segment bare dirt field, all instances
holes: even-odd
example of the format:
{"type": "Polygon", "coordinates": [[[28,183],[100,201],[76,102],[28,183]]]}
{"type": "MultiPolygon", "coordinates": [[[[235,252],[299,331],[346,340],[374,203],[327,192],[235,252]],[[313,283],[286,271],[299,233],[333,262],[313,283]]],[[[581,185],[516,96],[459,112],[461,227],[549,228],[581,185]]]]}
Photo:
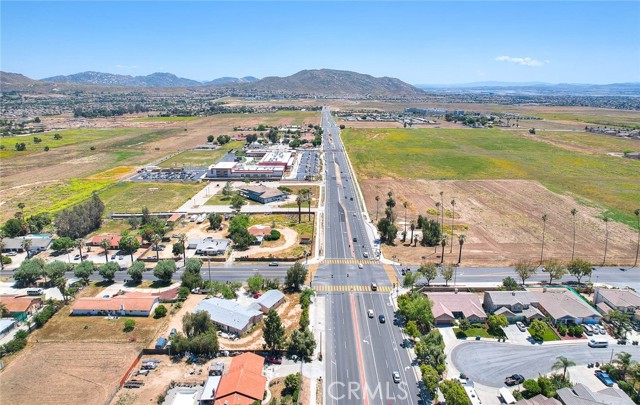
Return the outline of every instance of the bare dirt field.
{"type": "MultiPolygon", "coordinates": [[[[466,266],[502,266],[509,265],[520,259],[540,260],[543,225],[542,214],[547,214],[544,257],[567,260],[571,258],[573,236],[573,220],[570,209],[576,208],[576,239],[575,256],[600,265],[604,257],[605,235],[605,223],[598,217],[602,209],[577,204],[573,198],[553,193],[535,181],[517,180],[446,181],[405,180],[401,183],[394,180],[377,179],[360,181],[370,216],[374,221],[376,213],[375,195],[381,195],[379,215],[383,215],[385,194],[391,189],[397,202],[396,210],[398,228],[402,232],[404,225],[404,212],[402,202],[409,201],[407,221],[415,220],[419,214],[426,215],[428,209],[435,210],[435,203],[440,201],[440,191],[444,192],[444,205],[446,210],[451,211],[450,201],[455,197],[455,235],[466,234],[462,254],[462,264],[466,266]]],[[[608,225],[609,233],[607,264],[628,264],[634,261],[637,234],[624,224],[610,221],[608,225]]],[[[424,260],[440,262],[441,247],[435,254],[434,248],[405,246],[398,239],[395,247],[383,247],[384,256],[389,257],[395,254],[404,263],[419,263],[424,260]]],[[[450,239],[445,249],[445,262],[458,262],[459,245],[456,239],[451,253],[450,239]]],[[[445,218],[445,229],[450,229],[452,217],[450,212],[445,218]]]]}
{"type": "Polygon", "coordinates": [[[139,352],[139,347],[134,344],[53,343],[39,343],[34,347],[25,351],[3,371],[0,380],[0,398],[2,403],[15,405],[24,404],[103,404],[111,396],[127,368],[132,364],[139,352]]]}

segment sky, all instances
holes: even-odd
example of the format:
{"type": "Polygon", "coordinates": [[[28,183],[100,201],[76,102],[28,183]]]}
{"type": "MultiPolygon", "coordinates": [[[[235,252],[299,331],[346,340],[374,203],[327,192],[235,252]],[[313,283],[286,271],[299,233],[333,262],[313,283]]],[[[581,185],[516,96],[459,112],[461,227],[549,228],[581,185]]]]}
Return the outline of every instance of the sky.
{"type": "Polygon", "coordinates": [[[20,73],[34,79],[91,71],[143,76],[155,72],[168,72],[194,80],[210,80],[225,76],[287,76],[304,69],[330,68],[398,78],[412,84],[447,84],[486,81],[572,83],[604,83],[640,82],[640,1],[557,1],[553,2],[463,1],[438,2],[432,1],[388,2],[343,1],[333,2],[294,1],[227,2],[213,1],[183,2],[157,1],[116,2],[85,1],[0,1],[0,67],[2,71],[20,73]]]}

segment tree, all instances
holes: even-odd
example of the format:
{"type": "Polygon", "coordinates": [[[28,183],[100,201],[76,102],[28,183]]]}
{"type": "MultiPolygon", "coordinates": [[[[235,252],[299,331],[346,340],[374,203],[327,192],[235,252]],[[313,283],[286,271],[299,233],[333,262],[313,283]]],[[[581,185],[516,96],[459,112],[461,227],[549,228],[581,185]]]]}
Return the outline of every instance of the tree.
{"type": "Polygon", "coordinates": [[[455,268],[453,265],[449,264],[445,264],[440,267],[440,273],[441,277],[445,280],[445,285],[448,286],[448,282],[454,277],[455,268]]]}
{"type": "Polygon", "coordinates": [[[416,225],[414,221],[412,219],[410,222],[410,227],[411,235],[410,233],[409,245],[414,239],[414,232],[416,228],[416,225]]]}
{"type": "Polygon", "coordinates": [[[534,340],[541,341],[543,340],[543,337],[547,327],[546,324],[542,321],[535,319],[531,324],[529,329],[531,334],[534,339],[534,340]]]}
{"type": "Polygon", "coordinates": [[[30,258],[31,254],[30,248],[31,248],[33,242],[32,239],[24,238],[23,237],[21,244],[22,249],[27,253],[27,258],[30,258]]]}
{"type": "Polygon", "coordinates": [[[435,279],[437,277],[438,273],[437,267],[432,263],[423,263],[418,270],[418,271],[421,275],[427,279],[427,285],[429,286],[431,281],[435,279]]]}
{"type": "Polygon", "coordinates": [[[143,275],[144,270],[145,272],[145,267],[143,263],[138,261],[135,261],[129,268],[127,272],[133,282],[138,283],[142,281],[143,275]]]}
{"type": "Polygon", "coordinates": [[[307,276],[308,269],[304,267],[301,263],[297,262],[293,266],[288,269],[285,279],[285,284],[288,289],[296,291],[300,290],[300,286],[304,284],[307,276]]]}
{"type": "Polygon", "coordinates": [[[421,372],[422,380],[425,386],[431,397],[434,397],[438,387],[438,383],[440,379],[437,371],[431,366],[423,363],[420,367],[421,372]]]}
{"type": "Polygon", "coordinates": [[[214,135],[208,135],[207,137],[207,141],[208,143],[212,143],[213,142],[215,138],[214,139],[214,135]]]}
{"type": "Polygon", "coordinates": [[[554,279],[560,280],[567,272],[567,268],[566,265],[559,261],[554,259],[546,260],[544,267],[549,276],[549,284],[551,284],[554,279]]]}
{"type": "Polygon", "coordinates": [[[405,294],[398,297],[398,312],[405,322],[414,321],[420,330],[425,334],[433,323],[433,314],[431,308],[431,302],[427,297],[421,294],[405,294]]]}
{"type": "Polygon", "coordinates": [[[505,315],[499,314],[501,315],[496,315],[490,314],[487,318],[487,322],[488,328],[491,334],[498,336],[504,335],[502,328],[507,327],[509,323],[505,315]]]}
{"type": "Polygon", "coordinates": [[[581,259],[576,259],[567,264],[567,269],[568,273],[576,277],[578,284],[580,284],[582,278],[586,276],[591,276],[592,271],[592,267],[590,263],[581,259]]]}
{"type": "Polygon", "coordinates": [[[504,288],[508,291],[512,291],[520,289],[519,288],[519,286],[516,280],[509,276],[505,278],[504,277],[502,284],[504,288]]]}
{"type": "Polygon", "coordinates": [[[450,253],[452,253],[453,246],[454,240],[454,228],[455,212],[455,208],[456,202],[455,198],[451,200],[452,212],[452,216],[451,235],[451,240],[450,253]]]}
{"type": "Polygon", "coordinates": [[[515,265],[515,270],[516,274],[520,277],[522,281],[522,285],[524,285],[527,279],[536,274],[537,270],[537,266],[532,262],[528,260],[519,260],[515,265]]]}
{"type": "MultiPolygon", "coordinates": [[[[409,205],[410,205],[408,201],[404,201],[402,205],[403,205],[404,209],[404,236],[405,234],[404,238],[406,238],[407,228],[407,209],[409,205]]],[[[403,241],[404,243],[404,240],[403,241]]]]}
{"type": "Polygon", "coordinates": [[[578,209],[574,208],[571,211],[573,221],[573,234],[572,253],[571,260],[574,260],[575,249],[576,237],[576,221],[575,217],[578,209]]]}
{"type": "Polygon", "coordinates": [[[0,318],[4,318],[8,316],[9,315],[9,311],[8,309],[4,303],[0,303],[0,318]]]}
{"type": "Polygon", "coordinates": [[[81,263],[83,261],[83,257],[82,248],[85,246],[84,239],[80,238],[76,238],[74,242],[74,247],[78,248],[80,259],[81,263]]]}
{"type": "Polygon", "coordinates": [[[445,380],[440,383],[440,389],[445,399],[447,405],[469,405],[469,398],[466,392],[458,380],[445,380]]]}
{"type": "Polygon", "coordinates": [[[27,285],[33,284],[42,274],[44,269],[45,264],[43,260],[38,258],[33,259],[26,259],[20,264],[19,268],[15,270],[13,274],[13,278],[17,281],[27,285]]]}
{"type": "Polygon", "coordinates": [[[296,198],[296,203],[298,207],[298,222],[300,225],[301,221],[301,212],[302,198],[299,194],[296,198]]]}
{"type": "Polygon", "coordinates": [[[433,247],[438,245],[442,237],[442,231],[439,223],[431,219],[427,219],[429,220],[424,220],[421,228],[422,230],[422,239],[421,244],[424,246],[433,247]]]}
{"type": "Polygon", "coordinates": [[[154,276],[164,283],[169,284],[171,281],[173,275],[176,271],[176,265],[174,260],[161,260],[155,265],[153,272],[154,276]]]}
{"type": "Polygon", "coordinates": [[[54,240],[51,245],[51,249],[57,252],[65,252],[68,254],[70,249],[74,246],[74,242],[71,238],[67,237],[62,237],[54,240]]]}
{"type": "Polygon", "coordinates": [[[603,220],[605,224],[605,241],[604,254],[603,259],[602,266],[605,266],[607,253],[609,232],[608,227],[609,217],[605,214],[603,218],[603,220]]]}
{"type": "Polygon", "coordinates": [[[378,223],[378,229],[381,235],[381,239],[388,245],[392,245],[396,237],[397,233],[397,227],[393,223],[388,217],[385,217],[380,219],[378,223]]]}
{"type": "Polygon", "coordinates": [[[264,339],[267,350],[274,352],[279,350],[283,347],[285,340],[285,328],[279,316],[275,310],[271,309],[268,313],[264,323],[263,332],[264,339]]]}
{"type": "MultiPolygon", "coordinates": [[[[542,265],[543,261],[544,246],[545,242],[546,222],[548,218],[547,214],[546,213],[542,215],[543,225],[542,241],[541,248],[540,265],[542,265]]],[[[524,280],[523,283],[524,285],[524,280]]]]}
{"type": "Polygon", "coordinates": [[[375,221],[378,222],[378,209],[380,197],[381,196],[377,195],[375,196],[376,206],[376,217],[375,221]]]}
{"type": "Polygon", "coordinates": [[[4,271],[4,257],[2,253],[6,246],[6,244],[4,241],[5,236],[4,231],[0,231],[0,270],[4,271]]]}
{"type": "Polygon", "coordinates": [[[291,335],[288,350],[290,354],[296,355],[303,359],[307,359],[311,357],[316,347],[316,343],[315,339],[313,335],[309,329],[305,329],[304,331],[294,330],[291,335]]]}
{"type": "Polygon", "coordinates": [[[413,290],[416,280],[421,276],[420,273],[416,272],[407,272],[403,279],[403,287],[405,288],[409,288],[413,290]]]}
{"type": "Polygon", "coordinates": [[[231,202],[230,206],[235,210],[240,211],[242,207],[246,203],[243,197],[238,194],[234,194],[231,198],[231,202]]]}
{"type": "Polygon", "coordinates": [[[108,251],[111,246],[111,242],[110,239],[106,238],[103,238],[100,242],[100,246],[103,250],[105,255],[105,263],[108,263],[109,261],[108,251]]]}
{"type": "Polygon", "coordinates": [[[522,385],[526,393],[526,396],[529,398],[533,397],[539,394],[541,394],[542,390],[540,386],[536,380],[532,379],[528,379],[524,381],[522,385]]]}
{"type": "Polygon", "coordinates": [[[297,393],[299,393],[301,382],[301,378],[300,373],[296,373],[287,375],[284,382],[285,388],[283,391],[283,395],[288,395],[297,400],[297,393]]]}
{"type": "Polygon", "coordinates": [[[95,272],[95,265],[93,261],[84,261],[77,265],[74,269],[74,273],[75,277],[81,278],[86,286],[89,281],[90,276],[95,272]]]}
{"type": "Polygon", "coordinates": [[[159,261],[159,250],[158,246],[160,243],[162,239],[160,235],[154,233],[154,234],[151,235],[150,240],[150,241],[154,247],[156,252],[156,260],[159,261]]]}
{"type": "Polygon", "coordinates": [[[66,272],[69,271],[69,266],[68,264],[58,260],[45,264],[43,271],[43,275],[45,276],[45,282],[47,277],[52,281],[56,280],[60,278],[63,278],[66,272]]]}
{"type": "Polygon", "coordinates": [[[101,266],[100,267],[98,272],[102,278],[108,281],[113,281],[116,272],[120,270],[120,269],[117,263],[113,262],[108,262],[101,266]]]}
{"type": "Polygon", "coordinates": [[[616,359],[613,360],[612,363],[618,365],[619,368],[622,375],[622,380],[624,381],[628,370],[632,363],[631,359],[632,355],[626,352],[615,353],[616,359]]]}
{"type": "Polygon", "coordinates": [[[137,237],[134,236],[125,231],[119,242],[119,249],[120,249],[129,253],[131,258],[132,264],[134,261],[133,253],[140,247],[140,243],[137,237]]]}
{"type": "Polygon", "coordinates": [[[447,238],[443,236],[443,237],[440,242],[440,244],[442,247],[441,259],[440,264],[444,263],[445,254],[445,250],[444,249],[447,243],[447,238]]]}
{"type": "Polygon", "coordinates": [[[416,338],[420,336],[420,332],[415,321],[411,320],[407,324],[405,328],[405,333],[409,336],[413,338],[416,338]]]}
{"type": "Polygon", "coordinates": [[[180,257],[184,252],[182,244],[179,242],[177,242],[172,245],[172,254],[176,257],[180,257]]]}
{"type": "Polygon", "coordinates": [[[226,181],[225,185],[222,190],[222,192],[223,196],[227,197],[231,197],[234,193],[234,191],[230,181],[226,181]]]}
{"type": "Polygon", "coordinates": [[[135,320],[131,319],[125,319],[124,322],[124,326],[123,330],[124,332],[128,332],[132,331],[135,327],[136,323],[135,320]]]}
{"type": "Polygon", "coordinates": [[[161,304],[156,307],[154,311],[154,318],[157,319],[165,317],[167,313],[167,307],[161,304]]]}
{"type": "Polygon", "coordinates": [[[188,338],[192,338],[199,335],[207,332],[212,329],[215,329],[213,322],[210,317],[208,312],[204,311],[197,311],[196,313],[188,312],[183,318],[183,330],[188,338]]]}
{"type": "Polygon", "coordinates": [[[249,289],[252,294],[258,293],[263,288],[264,284],[264,279],[261,274],[256,272],[253,276],[248,278],[247,282],[249,289]]]}
{"type": "Polygon", "coordinates": [[[210,225],[210,229],[216,230],[220,229],[222,222],[223,218],[221,214],[215,213],[210,213],[208,216],[208,220],[210,225]]]}
{"type": "Polygon", "coordinates": [[[181,233],[179,234],[178,235],[178,240],[181,245],[183,257],[183,259],[186,267],[186,256],[185,243],[187,239],[186,234],[182,233],[181,233]]]}
{"type": "Polygon", "coordinates": [[[556,362],[552,365],[552,370],[558,370],[562,369],[563,370],[563,374],[562,379],[566,381],[566,372],[568,367],[571,367],[576,365],[576,363],[563,356],[559,356],[556,358],[556,362]]]}
{"type": "Polygon", "coordinates": [[[634,213],[637,219],[638,238],[637,240],[636,253],[635,257],[634,266],[635,268],[637,266],[640,249],[640,209],[635,209],[634,213]]]}
{"type": "Polygon", "coordinates": [[[441,215],[441,225],[440,223],[441,229],[444,229],[444,200],[443,196],[444,192],[442,191],[439,192],[441,199],[441,200],[439,204],[438,205],[440,209],[441,215]]]}

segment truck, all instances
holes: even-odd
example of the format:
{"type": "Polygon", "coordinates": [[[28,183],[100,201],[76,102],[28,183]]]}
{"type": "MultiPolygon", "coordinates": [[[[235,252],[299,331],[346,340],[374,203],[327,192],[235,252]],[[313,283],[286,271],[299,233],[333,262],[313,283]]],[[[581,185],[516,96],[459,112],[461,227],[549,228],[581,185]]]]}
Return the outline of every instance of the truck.
{"type": "Polygon", "coordinates": [[[160,337],[157,341],[155,347],[155,349],[160,350],[164,349],[166,347],[167,343],[167,339],[163,337],[160,337]]]}
{"type": "Polygon", "coordinates": [[[607,340],[603,338],[593,338],[589,340],[588,345],[589,347],[596,348],[604,348],[608,347],[608,340],[607,340]]]}

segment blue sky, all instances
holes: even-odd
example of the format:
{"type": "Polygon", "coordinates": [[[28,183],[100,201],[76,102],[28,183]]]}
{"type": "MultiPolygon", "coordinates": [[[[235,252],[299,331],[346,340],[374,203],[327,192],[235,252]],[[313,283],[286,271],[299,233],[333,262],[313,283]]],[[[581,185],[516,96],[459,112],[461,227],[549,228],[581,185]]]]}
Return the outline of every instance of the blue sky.
{"type": "Polygon", "coordinates": [[[144,75],[159,71],[198,80],[208,80],[224,76],[286,76],[303,69],[327,68],[349,70],[380,76],[397,77],[409,83],[458,83],[486,81],[589,83],[640,82],[640,2],[582,2],[570,1],[548,2],[457,2],[374,2],[352,1],[330,2],[170,2],[166,1],[110,2],[85,1],[13,2],[3,0],[0,6],[1,20],[0,68],[5,71],[21,73],[35,79],[90,70],[131,75],[144,75]]]}

